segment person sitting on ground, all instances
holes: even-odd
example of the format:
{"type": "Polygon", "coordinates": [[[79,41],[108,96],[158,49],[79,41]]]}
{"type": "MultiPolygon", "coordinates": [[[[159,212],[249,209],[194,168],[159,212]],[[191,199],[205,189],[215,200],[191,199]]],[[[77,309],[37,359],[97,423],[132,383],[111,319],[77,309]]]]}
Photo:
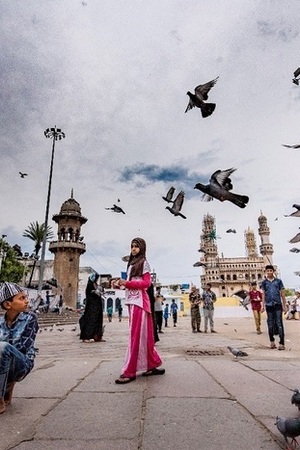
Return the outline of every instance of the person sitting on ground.
{"type": "Polygon", "coordinates": [[[4,282],[0,287],[0,305],[6,311],[4,315],[0,317],[0,413],[4,413],[7,407],[11,402],[15,383],[24,379],[30,372],[34,365],[34,360],[36,351],[34,347],[35,340],[38,329],[38,323],[36,313],[27,310],[29,303],[27,294],[23,288],[14,283],[4,282]]]}

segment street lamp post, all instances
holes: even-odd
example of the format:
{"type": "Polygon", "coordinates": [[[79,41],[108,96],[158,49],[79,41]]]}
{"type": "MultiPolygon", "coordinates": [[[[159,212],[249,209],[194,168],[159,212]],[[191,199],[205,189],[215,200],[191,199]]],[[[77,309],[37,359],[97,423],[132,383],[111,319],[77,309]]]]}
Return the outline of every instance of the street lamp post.
{"type": "Polygon", "coordinates": [[[49,178],[47,199],[45,216],[44,227],[44,233],[41,253],[40,268],[39,277],[38,292],[39,294],[42,288],[45,260],[46,243],[48,222],[49,210],[51,190],[52,179],[53,167],[55,148],[55,141],[65,138],[65,133],[60,129],[55,127],[53,128],[47,128],[44,132],[45,137],[48,138],[53,139],[52,145],[52,149],[49,178]]]}

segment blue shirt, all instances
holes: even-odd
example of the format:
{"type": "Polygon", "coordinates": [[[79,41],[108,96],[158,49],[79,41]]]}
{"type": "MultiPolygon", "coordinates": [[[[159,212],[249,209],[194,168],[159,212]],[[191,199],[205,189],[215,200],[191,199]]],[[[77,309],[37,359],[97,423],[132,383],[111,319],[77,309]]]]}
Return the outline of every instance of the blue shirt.
{"type": "Polygon", "coordinates": [[[13,346],[23,354],[27,356],[28,360],[28,365],[32,368],[35,356],[35,352],[34,343],[38,329],[38,323],[36,314],[32,312],[21,312],[16,318],[12,325],[8,327],[6,320],[6,314],[0,317],[0,341],[3,341],[7,342],[13,346]]]}
{"type": "Polygon", "coordinates": [[[265,295],[265,305],[268,306],[272,306],[275,304],[281,304],[281,290],[285,288],[284,287],[282,280],[278,278],[273,278],[275,279],[270,280],[267,278],[265,278],[262,283],[260,288],[264,291],[265,295]]]}
{"type": "Polygon", "coordinates": [[[173,303],[171,303],[170,307],[172,314],[177,313],[178,306],[177,305],[174,301],[173,303]]]}

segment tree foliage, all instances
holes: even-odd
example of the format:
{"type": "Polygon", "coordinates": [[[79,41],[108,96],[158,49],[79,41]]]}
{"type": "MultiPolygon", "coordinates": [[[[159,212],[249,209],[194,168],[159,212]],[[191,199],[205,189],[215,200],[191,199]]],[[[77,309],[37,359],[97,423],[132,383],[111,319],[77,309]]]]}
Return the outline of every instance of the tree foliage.
{"type": "Polygon", "coordinates": [[[26,270],[22,264],[18,261],[17,257],[16,252],[13,247],[11,247],[2,239],[0,239],[1,264],[0,277],[1,282],[5,281],[17,283],[21,282],[24,274],[24,270],[26,270]]]}
{"type": "MultiPolygon", "coordinates": [[[[40,250],[42,246],[43,239],[44,237],[45,225],[44,223],[40,224],[37,220],[36,222],[31,222],[27,229],[23,232],[23,237],[26,237],[30,239],[34,242],[34,252],[36,256],[38,255],[40,250]]],[[[46,240],[54,238],[54,235],[52,230],[50,226],[47,226],[47,231],[46,236],[46,240]]]]}

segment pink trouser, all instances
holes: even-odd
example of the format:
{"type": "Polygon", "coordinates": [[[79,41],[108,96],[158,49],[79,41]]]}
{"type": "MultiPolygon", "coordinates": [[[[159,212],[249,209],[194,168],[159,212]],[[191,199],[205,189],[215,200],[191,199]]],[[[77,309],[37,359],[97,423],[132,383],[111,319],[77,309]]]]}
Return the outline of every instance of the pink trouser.
{"type": "Polygon", "coordinates": [[[163,363],[154,346],[154,340],[152,315],[138,306],[134,305],[128,305],[130,334],[128,347],[126,353],[124,366],[122,370],[122,375],[129,377],[135,377],[138,371],[145,371],[153,369],[161,365],[163,363]]]}

